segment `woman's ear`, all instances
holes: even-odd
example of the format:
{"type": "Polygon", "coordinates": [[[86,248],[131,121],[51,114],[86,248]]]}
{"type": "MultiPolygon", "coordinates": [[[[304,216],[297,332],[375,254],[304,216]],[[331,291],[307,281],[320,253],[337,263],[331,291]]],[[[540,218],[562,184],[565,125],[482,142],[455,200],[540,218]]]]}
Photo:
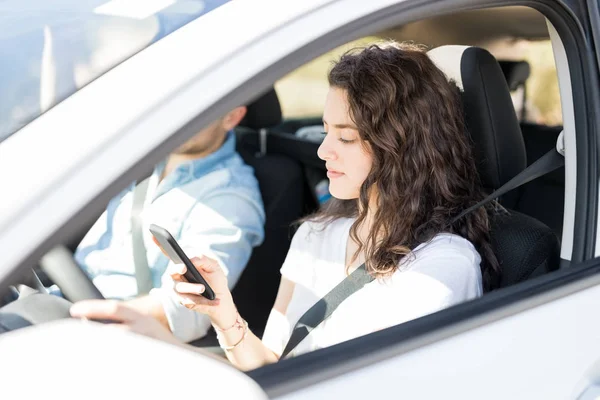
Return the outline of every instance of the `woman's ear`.
{"type": "Polygon", "coordinates": [[[246,114],[247,110],[246,106],[241,106],[235,108],[225,115],[222,120],[223,128],[228,131],[234,128],[239,124],[246,114]]]}

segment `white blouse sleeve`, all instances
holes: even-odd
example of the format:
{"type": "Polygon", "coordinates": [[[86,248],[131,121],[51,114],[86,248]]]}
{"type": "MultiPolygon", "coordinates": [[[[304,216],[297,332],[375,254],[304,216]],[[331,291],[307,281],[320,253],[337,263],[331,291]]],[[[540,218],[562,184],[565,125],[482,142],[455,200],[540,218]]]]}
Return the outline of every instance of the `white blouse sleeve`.
{"type": "Polygon", "coordinates": [[[482,295],[482,280],[480,268],[481,258],[470,242],[457,236],[446,235],[436,238],[426,247],[415,251],[416,258],[412,260],[405,270],[397,273],[392,277],[396,301],[406,306],[396,308],[390,315],[391,319],[388,326],[394,325],[427,315],[443,309],[478,297],[482,295]]]}

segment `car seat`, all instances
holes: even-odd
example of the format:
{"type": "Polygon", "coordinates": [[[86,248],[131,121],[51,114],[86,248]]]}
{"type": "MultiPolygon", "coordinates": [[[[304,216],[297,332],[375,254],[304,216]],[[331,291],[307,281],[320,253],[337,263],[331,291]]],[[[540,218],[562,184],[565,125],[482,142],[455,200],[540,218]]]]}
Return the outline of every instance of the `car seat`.
{"type": "Polygon", "coordinates": [[[255,175],[258,181],[264,204],[266,217],[264,241],[259,247],[255,248],[247,265],[232,292],[235,301],[240,313],[247,321],[250,327],[256,334],[261,335],[276,297],[281,276],[279,271],[287,254],[293,233],[292,224],[303,216],[304,208],[305,187],[302,168],[297,161],[283,155],[261,152],[261,135],[265,135],[267,130],[281,123],[282,117],[279,101],[274,89],[270,89],[254,101],[248,106],[246,115],[236,130],[237,151],[247,163],[254,168],[255,175]]]}
{"type": "MultiPolygon", "coordinates": [[[[454,80],[461,90],[467,127],[473,141],[478,169],[484,187],[489,194],[503,185],[527,167],[527,162],[524,142],[505,78],[497,61],[489,52],[481,48],[464,46],[441,46],[428,52],[430,57],[449,79],[454,80]]],[[[500,199],[500,203],[506,208],[506,212],[498,212],[491,219],[491,239],[494,250],[502,269],[501,287],[511,285],[558,268],[560,256],[560,243],[554,232],[542,222],[513,210],[518,201],[518,190],[513,190],[500,199]]]]}

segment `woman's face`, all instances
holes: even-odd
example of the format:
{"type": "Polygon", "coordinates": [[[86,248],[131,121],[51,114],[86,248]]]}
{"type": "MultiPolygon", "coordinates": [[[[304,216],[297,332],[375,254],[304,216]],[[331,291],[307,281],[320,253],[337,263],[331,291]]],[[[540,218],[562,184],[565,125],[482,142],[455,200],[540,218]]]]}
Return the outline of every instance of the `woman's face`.
{"type": "Polygon", "coordinates": [[[372,157],[368,150],[368,144],[361,141],[358,131],[350,116],[349,108],[346,91],[342,89],[331,87],[327,95],[323,117],[324,130],[327,135],[318,150],[318,156],[326,162],[327,174],[330,182],[329,189],[332,196],[339,199],[355,199],[359,197],[360,187],[370,172],[372,165],[372,157]]]}

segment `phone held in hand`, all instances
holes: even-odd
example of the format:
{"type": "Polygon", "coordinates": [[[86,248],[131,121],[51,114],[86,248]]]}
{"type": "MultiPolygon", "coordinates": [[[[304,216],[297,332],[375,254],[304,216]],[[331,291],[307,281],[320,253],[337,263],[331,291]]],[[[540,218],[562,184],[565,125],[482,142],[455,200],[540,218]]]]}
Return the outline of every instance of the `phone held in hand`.
{"type": "Polygon", "coordinates": [[[186,271],[184,275],[188,282],[198,284],[204,285],[205,290],[201,295],[210,300],[214,300],[215,296],[214,292],[190,260],[183,251],[172,235],[165,229],[155,224],[150,224],[149,229],[153,236],[155,242],[161,249],[164,254],[172,261],[176,264],[185,264],[186,267],[186,271]]]}

